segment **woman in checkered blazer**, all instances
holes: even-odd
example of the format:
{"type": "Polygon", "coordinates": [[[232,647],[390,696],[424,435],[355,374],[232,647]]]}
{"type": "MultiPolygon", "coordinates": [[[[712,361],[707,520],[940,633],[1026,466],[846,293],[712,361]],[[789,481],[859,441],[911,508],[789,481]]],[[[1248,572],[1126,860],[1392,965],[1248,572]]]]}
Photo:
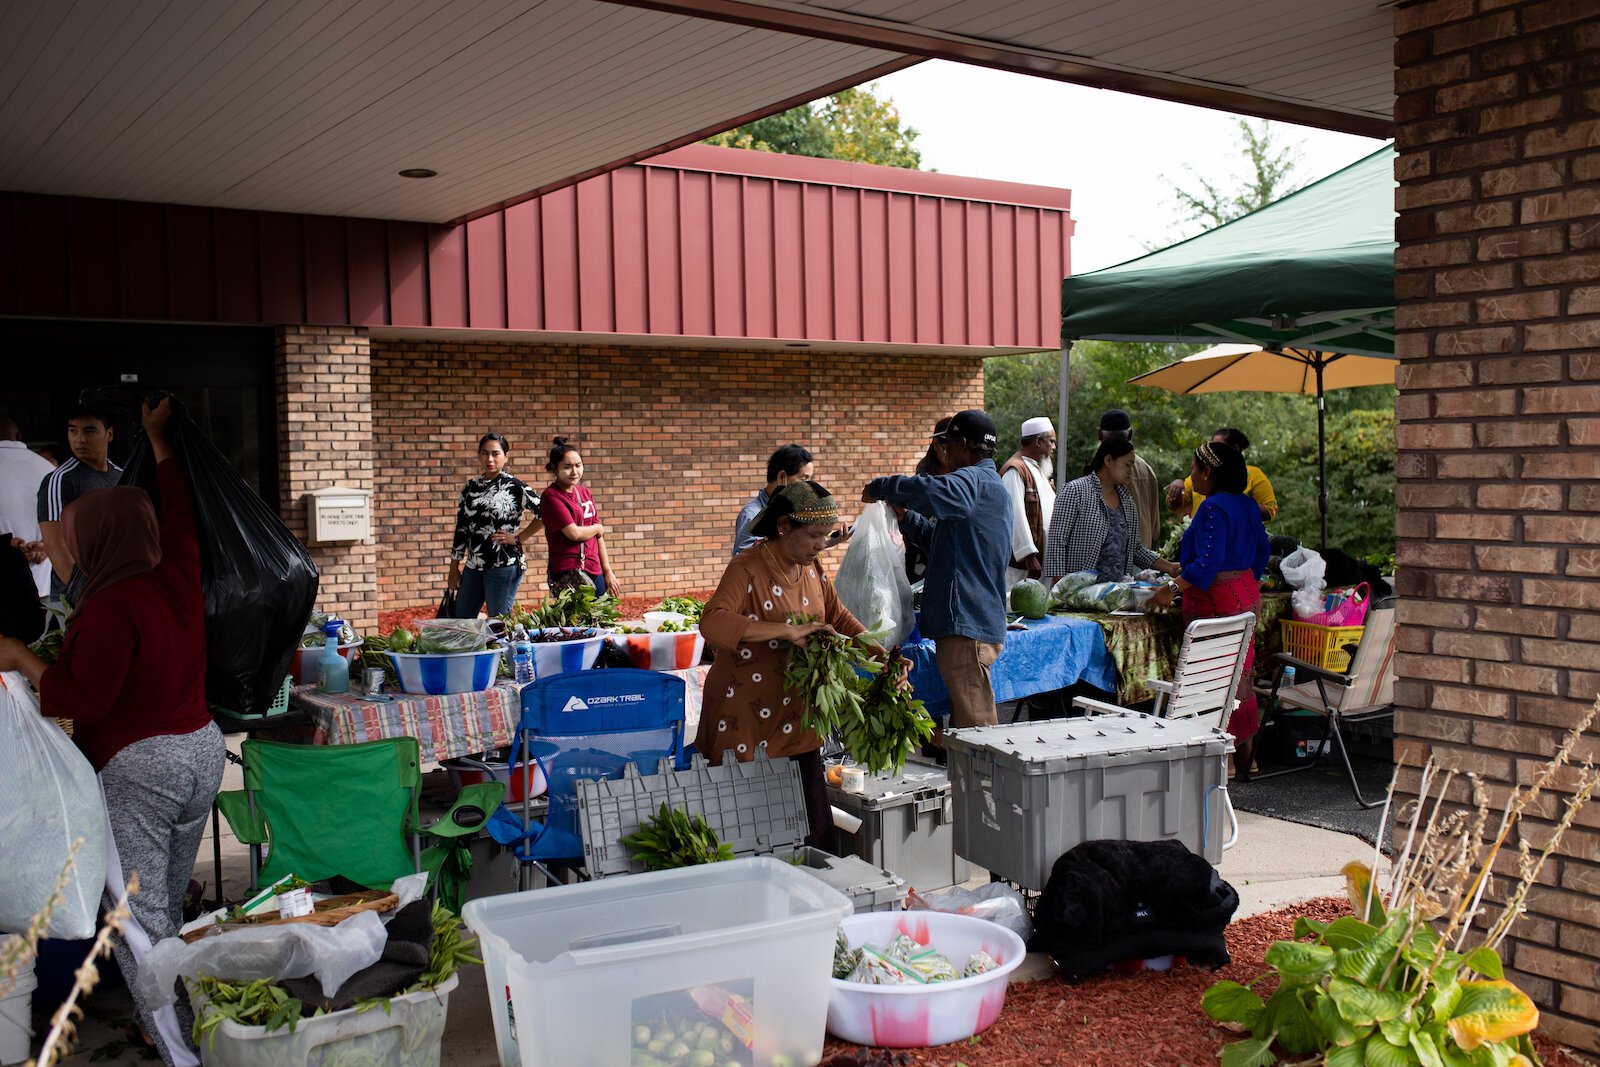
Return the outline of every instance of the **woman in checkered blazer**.
{"type": "Polygon", "coordinates": [[[1137,508],[1132,497],[1131,482],[1134,465],[1134,446],[1127,439],[1108,439],[1100,444],[1087,475],[1071,482],[1057,495],[1047,535],[1044,566],[1047,589],[1064,575],[1084,571],[1095,571],[1099,581],[1118,581],[1148,567],[1176,576],[1179,568],[1142,546],[1137,508]]]}

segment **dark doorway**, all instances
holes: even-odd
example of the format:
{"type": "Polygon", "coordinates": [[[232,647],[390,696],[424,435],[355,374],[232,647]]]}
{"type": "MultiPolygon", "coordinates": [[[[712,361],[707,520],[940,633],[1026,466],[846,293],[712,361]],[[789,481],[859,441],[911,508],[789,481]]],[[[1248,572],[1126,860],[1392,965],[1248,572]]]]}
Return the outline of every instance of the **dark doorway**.
{"type": "Polygon", "coordinates": [[[0,319],[0,410],[18,420],[23,440],[37,451],[50,451],[58,462],[70,454],[65,447],[65,419],[74,402],[87,389],[109,400],[116,422],[110,457],[119,464],[125,460],[137,429],[138,400],[153,389],[165,389],[179,396],[206,434],[271,508],[278,510],[278,493],[273,335],[272,329],[157,324],[0,319]]]}

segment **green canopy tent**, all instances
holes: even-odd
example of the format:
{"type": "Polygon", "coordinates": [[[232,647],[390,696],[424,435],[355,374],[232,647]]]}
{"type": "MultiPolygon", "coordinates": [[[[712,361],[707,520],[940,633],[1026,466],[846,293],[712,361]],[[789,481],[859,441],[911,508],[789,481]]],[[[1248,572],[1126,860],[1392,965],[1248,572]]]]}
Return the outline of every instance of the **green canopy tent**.
{"type": "MultiPolygon", "coordinates": [[[[1169,247],[1108,268],[1064,279],[1062,289],[1062,349],[1058,419],[1064,433],[1067,424],[1069,350],[1074,340],[1251,344],[1308,363],[1316,378],[1320,441],[1325,406],[1321,383],[1327,365],[1345,355],[1394,358],[1395,150],[1388,145],[1359,161],[1247,215],[1169,247]]],[[[1325,487],[1319,500],[1325,542],[1327,505],[1325,487]]]]}

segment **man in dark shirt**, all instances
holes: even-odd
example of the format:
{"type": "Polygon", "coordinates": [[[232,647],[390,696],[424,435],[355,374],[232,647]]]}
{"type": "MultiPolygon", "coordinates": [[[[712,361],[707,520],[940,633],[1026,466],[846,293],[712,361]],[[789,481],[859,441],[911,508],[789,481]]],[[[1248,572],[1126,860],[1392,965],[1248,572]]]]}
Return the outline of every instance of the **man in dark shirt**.
{"type": "Polygon", "coordinates": [[[41,535],[52,566],[50,598],[58,600],[67,594],[75,563],[66,546],[60,523],[61,513],[69,503],[89,492],[117,485],[123,471],[109,460],[109,447],[113,437],[112,419],[103,411],[81,403],[69,415],[67,422],[68,442],[73,455],[41,480],[38,492],[37,516],[41,535]]]}

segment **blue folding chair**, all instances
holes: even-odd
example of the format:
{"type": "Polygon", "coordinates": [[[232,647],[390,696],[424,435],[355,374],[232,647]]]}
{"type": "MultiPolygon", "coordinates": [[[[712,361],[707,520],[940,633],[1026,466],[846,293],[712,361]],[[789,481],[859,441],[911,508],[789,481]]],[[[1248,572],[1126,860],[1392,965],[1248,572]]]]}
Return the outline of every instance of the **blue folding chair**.
{"type": "Polygon", "coordinates": [[[530,682],[521,691],[521,716],[508,761],[512,778],[539,770],[547,784],[548,809],[541,821],[534,817],[530,798],[502,804],[487,823],[490,835],[501,845],[511,847],[520,865],[519,888],[530,888],[532,869],[537,869],[553,882],[562,880],[550,868],[557,866],[576,871],[582,867],[583,846],[577,811],[576,781],[620,779],[627,764],[635,763],[642,773],[654,773],[662,757],[670,759],[676,768],[685,765],[683,742],[686,686],[681,678],[663,672],[618,668],[567,672],[530,682]]]}

